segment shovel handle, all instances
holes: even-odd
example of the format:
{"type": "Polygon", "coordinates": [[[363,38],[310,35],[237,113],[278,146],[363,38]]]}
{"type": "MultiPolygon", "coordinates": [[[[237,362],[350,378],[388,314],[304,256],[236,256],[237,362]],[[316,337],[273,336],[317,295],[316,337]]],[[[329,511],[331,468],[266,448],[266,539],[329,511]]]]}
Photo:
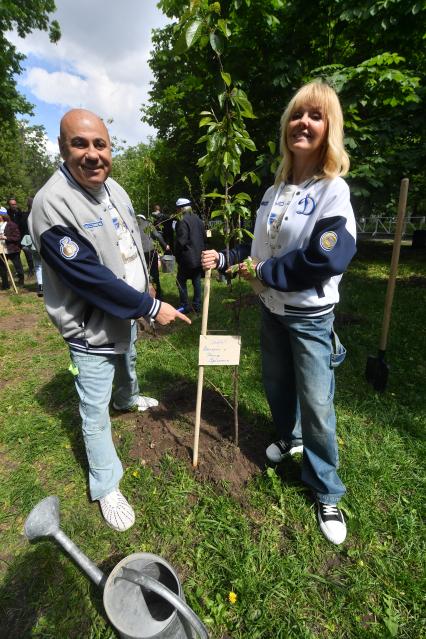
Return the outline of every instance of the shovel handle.
{"type": "MultiPolygon", "coordinates": [[[[195,424],[193,448],[193,468],[197,467],[198,463],[199,438],[200,430],[201,412],[204,372],[204,366],[199,366],[198,373],[197,392],[196,403],[195,424]]],[[[204,298],[203,303],[202,318],[201,335],[204,336],[207,334],[207,330],[211,280],[211,269],[207,269],[205,273],[204,298]]]]}
{"type": "Polygon", "coordinates": [[[395,288],[402,236],[403,227],[406,209],[409,179],[404,177],[401,182],[397,217],[390,271],[386,295],[381,335],[379,347],[382,352],[386,350],[390,321],[393,300],[395,288]]]}

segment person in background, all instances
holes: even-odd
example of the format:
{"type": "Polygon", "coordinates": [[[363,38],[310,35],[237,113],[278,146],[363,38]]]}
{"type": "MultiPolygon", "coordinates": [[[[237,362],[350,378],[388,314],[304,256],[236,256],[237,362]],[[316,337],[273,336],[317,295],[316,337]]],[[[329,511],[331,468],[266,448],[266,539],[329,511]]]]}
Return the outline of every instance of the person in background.
{"type": "Polygon", "coordinates": [[[161,208],[159,204],[155,204],[153,210],[151,214],[151,218],[156,226],[160,225],[163,221],[164,217],[161,211],[161,208]]]}
{"type": "MultiPolygon", "coordinates": [[[[241,246],[231,252],[230,262],[238,264],[241,277],[261,285],[261,346],[263,383],[279,440],[267,447],[266,455],[271,462],[278,463],[297,452],[303,452],[302,479],[312,490],[316,498],[319,527],[324,536],[334,544],[341,544],[346,538],[346,525],[343,514],[338,505],[346,490],[338,472],[338,452],[334,403],[334,368],[344,359],[345,351],[333,329],[333,310],[339,299],[338,287],[342,276],[356,251],[356,228],[348,187],[342,177],[349,169],[349,159],[343,144],[343,117],[339,100],[334,90],[324,82],[314,81],[301,88],[290,101],[281,118],[281,163],[278,169],[275,184],[265,192],[257,213],[252,247],[241,246]],[[244,261],[251,253],[251,262],[244,261]]],[[[225,254],[210,250],[203,253],[202,262],[205,269],[213,267],[226,268],[225,254]]]]}
{"type": "MultiPolygon", "coordinates": [[[[32,240],[31,236],[28,234],[22,238],[21,243],[24,252],[26,249],[31,252],[32,260],[34,267],[34,273],[36,278],[37,284],[37,297],[43,297],[42,267],[41,258],[32,240]]],[[[28,215],[31,213],[32,206],[34,198],[30,197],[27,201],[28,215]]]]}
{"type": "Polygon", "coordinates": [[[73,109],[63,116],[60,126],[59,146],[64,162],[35,196],[29,222],[31,236],[42,258],[44,299],[48,314],[61,333],[69,349],[76,389],[80,399],[80,415],[89,468],[89,484],[91,499],[99,501],[101,512],[107,524],[117,531],[128,530],[136,520],[134,511],[119,489],[123,468],[113,443],[109,413],[109,408],[114,382],[113,407],[117,410],[144,411],[159,404],[156,399],[140,395],[136,369],[136,319],[143,317],[165,325],[177,319],[190,323],[186,317],[168,304],[153,298],[134,211],[127,193],[109,176],[112,160],[110,137],[103,121],[95,114],[84,109],[73,109]]]}
{"type": "Polygon", "coordinates": [[[184,313],[188,313],[191,309],[189,302],[187,287],[187,280],[191,280],[193,288],[193,300],[192,309],[198,314],[201,309],[201,278],[202,274],[201,259],[201,252],[205,249],[206,243],[206,234],[203,223],[197,215],[193,213],[190,200],[184,198],[180,198],[176,201],[177,217],[175,247],[175,254],[178,267],[176,282],[179,290],[180,304],[184,313]]]}
{"type": "Polygon", "coordinates": [[[158,261],[159,257],[158,252],[156,249],[155,242],[158,242],[161,247],[164,251],[168,251],[170,247],[166,243],[162,235],[147,219],[143,214],[137,214],[138,225],[141,236],[143,250],[146,264],[147,264],[150,277],[156,291],[156,299],[161,300],[162,298],[162,292],[160,280],[158,261]]]}
{"type": "Polygon", "coordinates": [[[28,234],[28,219],[31,208],[28,202],[33,199],[28,197],[27,206],[27,211],[22,211],[18,206],[15,198],[10,198],[8,201],[8,210],[11,220],[18,225],[21,238],[21,247],[25,255],[28,266],[28,276],[30,277],[34,275],[34,267],[32,253],[28,246],[28,239],[23,244],[22,241],[28,234]]]}
{"type": "MultiPolygon", "coordinates": [[[[9,261],[13,263],[17,276],[17,283],[23,287],[24,281],[24,273],[20,257],[20,252],[21,248],[20,244],[21,236],[19,230],[18,225],[10,219],[8,211],[4,207],[0,207],[0,232],[1,250],[3,255],[9,261]]],[[[6,290],[10,288],[7,267],[3,257],[0,260],[0,274],[2,282],[2,290],[6,290]]]]}
{"type": "Polygon", "coordinates": [[[174,233],[175,223],[174,216],[169,216],[166,210],[162,211],[160,205],[156,204],[151,214],[151,219],[154,226],[157,231],[160,232],[164,240],[168,246],[167,253],[169,254],[173,254],[174,248],[174,233]]]}

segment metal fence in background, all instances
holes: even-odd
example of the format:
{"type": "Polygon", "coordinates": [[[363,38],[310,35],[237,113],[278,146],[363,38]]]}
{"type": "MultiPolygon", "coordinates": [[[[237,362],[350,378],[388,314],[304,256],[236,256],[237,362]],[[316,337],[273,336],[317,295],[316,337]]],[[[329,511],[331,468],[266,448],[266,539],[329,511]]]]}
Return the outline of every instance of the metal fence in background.
{"type": "MultiPolygon", "coordinates": [[[[357,230],[359,234],[366,235],[373,237],[393,237],[395,232],[396,222],[396,217],[386,217],[382,218],[373,216],[369,218],[360,218],[356,219],[357,230]]],[[[412,237],[414,231],[426,229],[426,216],[420,216],[416,217],[410,217],[404,221],[403,236],[406,239],[412,237]]]]}

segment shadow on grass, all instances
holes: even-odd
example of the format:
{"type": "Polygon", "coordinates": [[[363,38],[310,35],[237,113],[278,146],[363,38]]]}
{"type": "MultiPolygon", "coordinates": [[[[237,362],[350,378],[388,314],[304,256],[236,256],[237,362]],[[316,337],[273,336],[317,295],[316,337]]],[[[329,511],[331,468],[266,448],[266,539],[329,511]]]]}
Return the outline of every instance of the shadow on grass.
{"type": "MultiPolygon", "coordinates": [[[[62,637],[69,639],[82,639],[89,636],[93,618],[93,611],[82,591],[83,583],[79,581],[70,563],[61,556],[62,552],[56,544],[48,541],[34,542],[30,550],[16,558],[4,577],[0,593],[0,637],[10,639],[29,639],[35,636],[62,637]],[[56,601],[52,606],[52,595],[56,601]],[[33,633],[37,627],[37,636],[33,633]]],[[[90,601],[100,615],[107,620],[102,603],[102,591],[93,585],[89,592],[90,601]]]]}
{"type": "Polygon", "coordinates": [[[36,395],[37,400],[47,413],[56,417],[59,421],[60,425],[67,435],[73,452],[86,477],[88,473],[88,466],[84,443],[81,431],[81,419],[78,410],[78,399],[72,376],[68,371],[62,370],[56,374],[53,378],[38,391],[36,395]]]}

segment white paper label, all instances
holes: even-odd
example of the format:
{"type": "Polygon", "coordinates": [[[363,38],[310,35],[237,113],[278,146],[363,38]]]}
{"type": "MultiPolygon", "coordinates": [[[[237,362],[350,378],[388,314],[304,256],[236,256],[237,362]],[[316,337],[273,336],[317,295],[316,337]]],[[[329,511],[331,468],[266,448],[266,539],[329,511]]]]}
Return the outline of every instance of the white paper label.
{"type": "Polygon", "coordinates": [[[207,336],[200,335],[199,360],[199,366],[220,365],[238,365],[240,360],[241,336],[205,335],[207,336]]]}

